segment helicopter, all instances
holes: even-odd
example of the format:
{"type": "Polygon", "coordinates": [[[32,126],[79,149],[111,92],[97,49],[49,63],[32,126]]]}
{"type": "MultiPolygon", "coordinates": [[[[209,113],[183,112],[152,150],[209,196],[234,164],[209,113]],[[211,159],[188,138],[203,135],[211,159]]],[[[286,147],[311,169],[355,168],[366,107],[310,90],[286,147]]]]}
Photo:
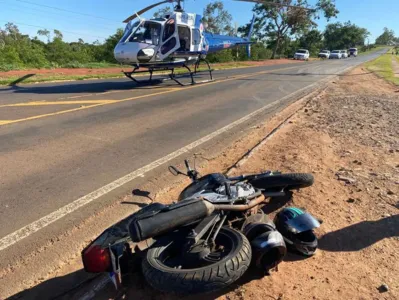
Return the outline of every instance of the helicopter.
{"type": "MultiPolygon", "coordinates": [[[[249,32],[246,37],[237,37],[210,33],[206,31],[201,15],[193,13],[186,13],[182,7],[183,0],[165,0],[146,7],[124,20],[127,24],[122,37],[114,49],[114,57],[121,64],[133,66],[133,71],[123,72],[126,76],[137,83],[143,83],[133,76],[142,73],[149,73],[149,80],[151,84],[154,72],[170,72],[169,78],[182,86],[188,85],[179,80],[188,75],[191,80],[190,85],[213,81],[212,70],[210,64],[206,59],[207,54],[239,46],[246,46],[249,57],[252,43],[251,39],[255,18],[255,14],[252,20],[249,32]],[[167,3],[175,3],[174,12],[168,13],[161,17],[147,20],[141,17],[142,14],[158,6],[167,3]],[[210,78],[199,82],[195,80],[195,75],[203,72],[208,73],[210,78]],[[185,68],[188,72],[178,75],[174,72],[178,68],[185,68]],[[205,70],[199,70],[202,62],[205,66],[205,70]],[[134,21],[137,17],[139,21],[134,21]]],[[[234,0],[244,2],[261,3],[266,2],[261,0],[234,0]]],[[[289,6],[279,3],[267,2],[268,5],[289,6]]],[[[306,8],[295,6],[290,6],[298,8],[306,8]]]]}

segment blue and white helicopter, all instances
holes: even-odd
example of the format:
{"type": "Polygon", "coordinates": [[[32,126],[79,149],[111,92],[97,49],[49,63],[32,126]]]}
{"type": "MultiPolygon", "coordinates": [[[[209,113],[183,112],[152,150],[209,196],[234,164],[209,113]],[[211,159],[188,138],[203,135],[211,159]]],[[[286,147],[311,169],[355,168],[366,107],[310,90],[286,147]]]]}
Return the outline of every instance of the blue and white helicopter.
{"type": "MultiPolygon", "coordinates": [[[[137,12],[125,20],[126,26],[123,36],[114,50],[115,59],[122,64],[133,66],[133,71],[123,73],[135,82],[140,83],[133,75],[140,73],[149,73],[151,83],[154,71],[170,71],[169,78],[181,85],[186,85],[178,79],[188,75],[192,84],[199,83],[195,81],[195,75],[201,72],[199,68],[202,61],[207,66],[205,72],[209,73],[210,79],[201,82],[213,81],[212,70],[209,63],[206,59],[207,54],[239,46],[246,46],[249,57],[250,55],[251,38],[255,17],[253,18],[248,36],[243,38],[231,36],[208,33],[202,22],[202,18],[199,14],[183,12],[181,4],[184,0],[166,0],[151,5],[137,12]],[[173,13],[167,14],[160,18],[155,18],[148,20],[141,18],[142,14],[158,6],[167,3],[176,3],[173,13]],[[188,70],[187,74],[176,76],[175,68],[184,68],[188,70]],[[133,22],[137,17],[139,21],[133,22]]],[[[248,2],[265,3],[261,0],[234,0],[248,2]]],[[[287,6],[277,2],[267,2],[268,5],[287,6]]]]}

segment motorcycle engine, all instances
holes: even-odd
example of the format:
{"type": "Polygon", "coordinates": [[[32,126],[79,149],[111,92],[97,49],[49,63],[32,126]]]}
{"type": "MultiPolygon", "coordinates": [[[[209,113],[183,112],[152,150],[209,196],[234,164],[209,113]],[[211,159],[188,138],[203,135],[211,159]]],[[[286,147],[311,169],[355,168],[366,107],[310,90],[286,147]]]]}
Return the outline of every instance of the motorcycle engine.
{"type": "MultiPolygon", "coordinates": [[[[193,196],[200,196],[206,198],[209,202],[221,204],[222,203],[230,203],[231,201],[227,195],[224,185],[221,185],[212,192],[206,191],[200,191],[193,196]]],[[[249,196],[255,193],[255,189],[250,184],[242,182],[238,183],[230,186],[231,199],[235,199],[249,196]]]]}

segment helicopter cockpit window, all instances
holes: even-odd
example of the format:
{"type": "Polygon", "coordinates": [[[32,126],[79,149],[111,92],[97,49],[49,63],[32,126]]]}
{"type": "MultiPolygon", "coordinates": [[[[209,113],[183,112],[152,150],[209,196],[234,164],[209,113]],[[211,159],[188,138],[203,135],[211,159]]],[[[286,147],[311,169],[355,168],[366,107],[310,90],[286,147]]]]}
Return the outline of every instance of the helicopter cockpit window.
{"type": "Polygon", "coordinates": [[[166,22],[163,35],[163,39],[161,40],[165,41],[169,39],[175,32],[175,20],[173,19],[171,19],[166,22]]]}
{"type": "Polygon", "coordinates": [[[133,25],[130,21],[126,26],[122,37],[121,40],[121,42],[123,42],[127,41],[128,38],[137,27],[138,26],[140,25],[140,22],[135,22],[133,25]]]}
{"type": "Polygon", "coordinates": [[[154,45],[158,45],[160,40],[161,30],[161,24],[147,21],[141,23],[135,30],[133,34],[132,33],[128,39],[128,42],[137,42],[150,44],[154,45]]]}

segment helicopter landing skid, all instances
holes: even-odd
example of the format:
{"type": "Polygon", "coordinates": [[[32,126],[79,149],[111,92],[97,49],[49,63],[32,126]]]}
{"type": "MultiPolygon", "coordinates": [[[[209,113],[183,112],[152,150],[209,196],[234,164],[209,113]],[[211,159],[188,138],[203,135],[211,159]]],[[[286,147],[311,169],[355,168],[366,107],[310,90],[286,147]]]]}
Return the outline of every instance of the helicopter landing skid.
{"type": "Polygon", "coordinates": [[[145,84],[151,84],[160,83],[164,81],[163,79],[158,79],[154,80],[153,78],[154,70],[151,69],[147,70],[138,71],[139,67],[135,67],[132,72],[123,72],[126,77],[127,77],[136,83],[140,85],[145,84]],[[149,73],[150,75],[150,76],[149,80],[139,80],[134,77],[133,74],[139,74],[142,73],[149,73]]]}
{"type": "Polygon", "coordinates": [[[181,86],[186,86],[198,84],[205,83],[213,81],[212,73],[213,69],[210,68],[210,64],[206,60],[202,60],[206,63],[207,69],[203,70],[199,70],[200,64],[200,60],[194,64],[194,71],[186,64],[179,66],[185,68],[189,72],[175,74],[176,67],[169,67],[152,69],[150,68],[147,70],[139,70],[139,67],[135,67],[132,72],[123,72],[125,76],[129,78],[138,84],[154,84],[163,82],[168,80],[172,80],[181,86]],[[167,78],[152,79],[155,72],[163,72],[165,71],[171,71],[167,78]],[[195,75],[208,72],[210,79],[206,80],[198,81],[195,80],[195,75]],[[149,73],[150,75],[149,80],[139,80],[133,76],[136,74],[142,74],[144,73],[149,73]],[[184,83],[179,79],[186,78],[188,74],[191,82],[187,84],[188,83],[184,83]]]}
{"type": "Polygon", "coordinates": [[[201,60],[197,61],[194,66],[194,71],[187,65],[185,64],[181,66],[189,71],[187,72],[178,74],[174,73],[174,69],[173,68],[171,74],[169,74],[170,79],[171,79],[181,86],[186,86],[198,84],[205,83],[213,81],[213,77],[212,73],[213,69],[210,68],[210,65],[208,61],[204,60],[202,60],[206,63],[207,69],[203,70],[199,70],[201,60]],[[195,79],[195,75],[199,74],[203,74],[201,73],[208,73],[210,78],[210,79],[200,81],[196,81],[195,79]],[[187,77],[185,76],[189,75],[191,80],[191,83],[187,84],[181,82],[179,79],[182,78],[187,77]]]}

